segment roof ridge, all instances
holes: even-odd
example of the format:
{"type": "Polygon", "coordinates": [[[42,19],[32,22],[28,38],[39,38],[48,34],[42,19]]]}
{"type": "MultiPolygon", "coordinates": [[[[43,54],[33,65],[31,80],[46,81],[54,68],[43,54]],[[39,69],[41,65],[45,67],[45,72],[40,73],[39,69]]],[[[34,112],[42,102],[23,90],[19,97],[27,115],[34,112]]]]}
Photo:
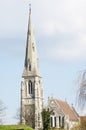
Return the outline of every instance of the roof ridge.
{"type": "Polygon", "coordinates": [[[72,110],[77,119],[78,119],[79,116],[74,107],[71,107],[72,110]]]}

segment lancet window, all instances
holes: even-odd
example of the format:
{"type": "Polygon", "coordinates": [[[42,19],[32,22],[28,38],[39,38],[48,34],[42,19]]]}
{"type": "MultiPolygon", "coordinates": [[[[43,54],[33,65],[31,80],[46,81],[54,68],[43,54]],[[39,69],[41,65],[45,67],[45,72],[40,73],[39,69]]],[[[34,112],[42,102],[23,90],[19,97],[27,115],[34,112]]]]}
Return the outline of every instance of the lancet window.
{"type": "Polygon", "coordinates": [[[28,86],[29,95],[30,94],[32,94],[32,81],[29,81],[28,86]]]}

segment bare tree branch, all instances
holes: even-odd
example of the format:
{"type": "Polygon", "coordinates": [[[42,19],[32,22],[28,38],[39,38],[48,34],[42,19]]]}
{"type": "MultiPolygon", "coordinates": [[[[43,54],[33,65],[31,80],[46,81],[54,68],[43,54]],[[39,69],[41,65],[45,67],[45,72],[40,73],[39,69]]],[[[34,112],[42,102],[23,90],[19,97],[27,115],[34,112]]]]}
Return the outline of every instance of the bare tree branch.
{"type": "Polygon", "coordinates": [[[4,111],[6,108],[1,100],[0,101],[0,124],[4,123],[3,122],[2,119],[5,115],[4,111]]]}
{"type": "Polygon", "coordinates": [[[86,104],[86,71],[83,72],[82,71],[78,79],[78,87],[79,85],[78,94],[78,104],[81,108],[85,108],[84,107],[86,104]]]}

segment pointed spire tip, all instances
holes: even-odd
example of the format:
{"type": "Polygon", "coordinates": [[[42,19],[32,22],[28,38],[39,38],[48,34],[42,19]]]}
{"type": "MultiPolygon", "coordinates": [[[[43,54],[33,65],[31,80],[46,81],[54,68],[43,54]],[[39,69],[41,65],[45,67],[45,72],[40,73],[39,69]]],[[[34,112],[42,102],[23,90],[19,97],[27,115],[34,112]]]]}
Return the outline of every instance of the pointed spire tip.
{"type": "Polygon", "coordinates": [[[29,11],[31,14],[31,4],[29,4],[29,11]]]}

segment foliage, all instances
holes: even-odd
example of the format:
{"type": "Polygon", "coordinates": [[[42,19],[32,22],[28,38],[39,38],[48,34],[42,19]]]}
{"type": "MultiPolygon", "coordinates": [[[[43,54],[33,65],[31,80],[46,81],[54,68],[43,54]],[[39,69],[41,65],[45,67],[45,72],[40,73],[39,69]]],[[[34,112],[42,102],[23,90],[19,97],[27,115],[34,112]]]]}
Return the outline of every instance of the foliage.
{"type": "Polygon", "coordinates": [[[80,126],[81,130],[86,130],[86,122],[82,122],[80,126]]]}
{"type": "Polygon", "coordinates": [[[47,109],[43,109],[42,114],[43,126],[43,130],[49,130],[50,128],[50,116],[52,112],[53,111],[45,110],[47,109]]]}
{"type": "Polygon", "coordinates": [[[21,108],[17,109],[16,116],[13,118],[16,118],[18,120],[18,124],[22,124],[22,122],[21,118],[23,118],[25,122],[25,125],[29,126],[33,128],[34,128],[35,123],[34,122],[35,118],[34,120],[34,115],[33,110],[34,112],[33,108],[34,110],[33,105],[30,106],[26,106],[26,107],[21,113],[21,108]]]}
{"type": "Polygon", "coordinates": [[[25,123],[25,125],[27,125],[33,128],[35,127],[35,123],[34,112],[34,105],[29,105],[28,107],[28,105],[24,107],[26,108],[22,110],[24,111],[20,112],[20,116],[24,119],[25,123]]]}
{"type": "Polygon", "coordinates": [[[73,128],[70,129],[72,130],[79,130],[80,128],[80,123],[76,124],[74,124],[73,128]]]}
{"type": "Polygon", "coordinates": [[[81,123],[73,127],[71,130],[86,130],[86,122],[81,122],[81,123]]]}
{"type": "Polygon", "coordinates": [[[21,125],[1,125],[0,128],[0,130],[19,130],[17,129],[21,130],[19,129],[29,130],[33,130],[33,129],[27,126],[21,125]]]}

